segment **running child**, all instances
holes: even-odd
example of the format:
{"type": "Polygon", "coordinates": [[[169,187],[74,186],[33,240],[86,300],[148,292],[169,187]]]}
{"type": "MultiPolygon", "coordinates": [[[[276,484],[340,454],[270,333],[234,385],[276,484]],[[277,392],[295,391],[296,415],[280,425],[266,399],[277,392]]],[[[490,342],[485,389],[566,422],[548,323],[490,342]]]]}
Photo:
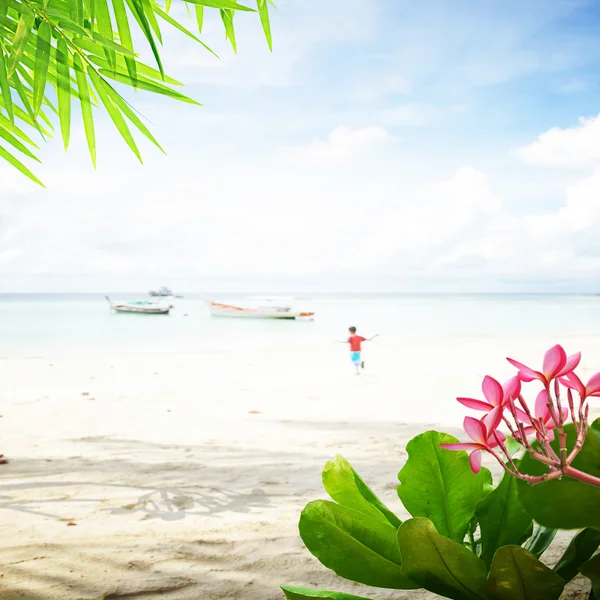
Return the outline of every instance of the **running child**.
{"type": "Polygon", "coordinates": [[[350,357],[352,362],[356,369],[356,375],[360,375],[360,370],[365,368],[364,360],[362,360],[362,343],[366,341],[371,341],[380,335],[377,334],[370,338],[365,338],[356,334],[356,327],[350,327],[349,329],[350,337],[345,341],[340,341],[340,343],[348,343],[350,347],[350,357]]]}

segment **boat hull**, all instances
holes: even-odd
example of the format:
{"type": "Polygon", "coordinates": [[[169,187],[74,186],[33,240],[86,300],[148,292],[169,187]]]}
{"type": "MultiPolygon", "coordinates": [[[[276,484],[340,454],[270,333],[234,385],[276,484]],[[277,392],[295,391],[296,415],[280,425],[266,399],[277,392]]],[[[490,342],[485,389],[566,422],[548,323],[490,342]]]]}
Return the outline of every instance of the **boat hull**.
{"type": "Polygon", "coordinates": [[[141,308],[129,307],[125,306],[113,305],[111,308],[116,312],[124,313],[147,314],[169,314],[171,308],[141,308]]]}
{"type": "Polygon", "coordinates": [[[260,319],[283,320],[312,319],[315,313],[309,312],[275,311],[254,309],[252,308],[245,308],[212,302],[207,302],[206,305],[211,315],[217,317],[241,318],[260,319]]]}

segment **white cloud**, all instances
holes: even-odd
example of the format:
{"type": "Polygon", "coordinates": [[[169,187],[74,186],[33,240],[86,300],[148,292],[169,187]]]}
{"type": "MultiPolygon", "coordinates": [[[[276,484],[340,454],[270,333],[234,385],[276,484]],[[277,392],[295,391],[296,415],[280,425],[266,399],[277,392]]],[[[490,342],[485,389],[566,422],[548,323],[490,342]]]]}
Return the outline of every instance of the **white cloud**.
{"type": "Polygon", "coordinates": [[[286,148],[286,152],[290,155],[293,161],[302,166],[313,167],[329,167],[347,164],[361,155],[389,140],[390,136],[386,130],[378,126],[373,126],[357,129],[352,129],[341,124],[333,130],[326,139],[316,139],[307,145],[286,148]]]}
{"type": "Polygon", "coordinates": [[[382,119],[385,124],[396,126],[417,126],[429,123],[437,119],[440,115],[441,111],[436,107],[424,104],[415,103],[411,103],[382,111],[382,119]]]}
{"type": "Polygon", "coordinates": [[[529,164],[544,166],[564,168],[589,168],[600,163],[600,115],[592,118],[580,118],[577,126],[566,128],[553,128],[539,135],[536,141],[517,150],[517,155],[529,164]]]}

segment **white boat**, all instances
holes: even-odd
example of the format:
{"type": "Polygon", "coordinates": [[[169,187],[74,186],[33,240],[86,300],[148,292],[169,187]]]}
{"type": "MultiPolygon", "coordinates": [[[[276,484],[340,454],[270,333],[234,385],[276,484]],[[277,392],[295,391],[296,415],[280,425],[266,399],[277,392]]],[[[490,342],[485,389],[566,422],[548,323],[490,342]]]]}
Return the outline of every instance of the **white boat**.
{"type": "Polygon", "coordinates": [[[206,305],[211,315],[218,317],[251,318],[288,320],[301,319],[313,319],[315,313],[304,311],[294,311],[290,305],[281,303],[280,299],[270,298],[262,298],[260,303],[256,306],[250,307],[246,307],[221,303],[212,301],[206,301],[206,305]]]}
{"type": "Polygon", "coordinates": [[[161,287],[157,290],[151,290],[149,293],[150,296],[155,297],[173,297],[174,295],[171,289],[167,287],[163,286],[164,287],[161,287]]]}
{"type": "Polygon", "coordinates": [[[169,314],[172,307],[171,305],[161,305],[160,303],[149,301],[132,301],[121,303],[113,303],[107,295],[106,298],[112,310],[119,312],[123,312],[145,314],[169,314]]]}

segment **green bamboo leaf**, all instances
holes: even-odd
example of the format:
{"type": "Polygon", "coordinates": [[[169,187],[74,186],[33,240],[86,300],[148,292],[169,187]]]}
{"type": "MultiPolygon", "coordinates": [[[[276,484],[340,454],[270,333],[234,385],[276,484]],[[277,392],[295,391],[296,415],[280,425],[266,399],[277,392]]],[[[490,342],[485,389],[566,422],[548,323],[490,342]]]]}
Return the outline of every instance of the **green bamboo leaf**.
{"type": "MultiPolygon", "coordinates": [[[[147,82],[151,83],[158,82],[163,82],[160,72],[146,65],[137,62],[137,69],[138,79],[155,80],[147,82]]],[[[93,63],[106,70],[110,70],[111,66],[106,58],[95,55],[88,55],[88,60],[93,63]]],[[[125,64],[121,57],[117,57],[117,63],[119,63],[115,66],[114,73],[118,73],[123,76],[128,77],[125,64]]],[[[172,85],[181,86],[184,84],[168,76],[165,76],[164,83],[172,85]]]]}
{"type": "Polygon", "coordinates": [[[458,443],[457,439],[450,435],[433,431],[428,431],[412,439],[407,446],[408,460],[398,475],[400,482],[398,494],[404,506],[413,517],[425,517],[431,520],[439,533],[461,544],[474,513],[477,505],[484,495],[484,483],[490,479],[489,471],[482,469],[479,474],[474,474],[471,470],[466,452],[455,452],[442,449],[441,444],[458,443]]]}
{"type": "Polygon", "coordinates": [[[74,54],[73,56],[81,108],[88,147],[94,168],[96,167],[96,146],[92,107],[91,105],[89,88],[86,75],[80,58],[78,54],[74,54]]]}
{"type": "Polygon", "coordinates": [[[8,162],[14,167],[31,180],[36,183],[42,187],[45,187],[43,183],[24,165],[4,148],[0,145],[0,157],[4,158],[8,162]]]}
{"type": "Polygon", "coordinates": [[[171,4],[171,0],[166,0],[165,9],[167,13],[170,11],[171,4]]]}
{"type": "Polygon", "coordinates": [[[11,77],[17,67],[26,48],[31,30],[34,24],[35,18],[33,14],[21,14],[15,35],[12,41],[11,49],[11,53],[8,66],[8,76],[11,77]]]}
{"type": "Polygon", "coordinates": [[[145,14],[140,0],[126,0],[128,6],[141,29],[149,44],[160,72],[164,74],[164,71],[160,57],[149,22],[145,14]]]}
{"type": "Polygon", "coordinates": [[[96,0],[84,0],[84,8],[85,6],[84,18],[89,18],[90,22],[95,24],[96,18],[96,0]]]}
{"type": "Polygon", "coordinates": [[[101,78],[91,69],[89,75],[101,101],[122,137],[141,163],[142,159],[139,150],[123,116],[118,108],[109,96],[106,90],[102,84],[101,78]]]}
{"type": "Polygon", "coordinates": [[[0,89],[6,110],[10,120],[14,122],[14,113],[11,92],[8,76],[7,64],[3,46],[0,46],[0,89]]]}
{"type": "Polygon", "coordinates": [[[93,40],[80,38],[75,38],[71,41],[79,47],[99,55],[103,54],[104,49],[114,50],[125,58],[126,60],[131,58],[138,67],[135,60],[136,54],[132,51],[127,49],[117,43],[103,37],[95,32],[92,32],[93,40]]]}
{"type": "Polygon", "coordinates": [[[308,504],[302,513],[299,524],[300,535],[308,550],[325,566],[344,578],[371,586],[395,589],[414,589],[418,586],[405,576],[401,569],[402,562],[396,537],[396,528],[381,520],[372,518],[356,510],[327,501],[316,501],[308,504]]]}
{"type": "Polygon", "coordinates": [[[236,42],[234,24],[233,26],[234,11],[229,9],[221,9],[220,12],[223,23],[225,27],[226,34],[226,38],[230,41],[232,47],[235,53],[237,53],[237,49],[236,42]]]}
{"type": "Polygon", "coordinates": [[[250,12],[256,12],[255,10],[247,6],[240,4],[234,0],[185,0],[185,2],[211,8],[222,9],[227,9],[250,12]]]}
{"type": "MultiPolygon", "coordinates": [[[[14,135],[27,143],[32,146],[39,149],[39,147],[12,121],[0,113],[0,127],[10,132],[14,135]]],[[[15,106],[15,116],[19,117],[19,112],[21,109],[17,106],[15,106]]],[[[26,113],[23,112],[23,115],[27,116],[26,113]]],[[[2,100],[0,97],[0,101],[2,100]]]]}
{"type": "Polygon", "coordinates": [[[263,28],[264,33],[270,50],[272,51],[272,38],[267,0],[257,0],[258,10],[263,28]]]}
{"type": "Polygon", "coordinates": [[[348,461],[338,454],[334,459],[327,462],[323,470],[322,479],[326,491],[338,504],[357,510],[369,516],[383,521],[397,528],[402,524],[401,520],[384,505],[354,470],[348,461]]]}
{"type": "Polygon", "coordinates": [[[68,0],[69,11],[69,15],[71,19],[78,25],[83,26],[84,22],[84,15],[83,0],[68,0]]]}
{"type": "MultiPolygon", "coordinates": [[[[88,30],[74,22],[65,18],[62,14],[58,21],[58,25],[60,29],[82,36],[91,40],[93,33],[92,31],[88,30]]],[[[49,10],[48,13],[51,17],[53,11],[49,10]]],[[[59,13],[54,13],[58,16],[59,13]]]]}
{"type": "Polygon", "coordinates": [[[287,600],[309,600],[313,599],[326,600],[368,600],[368,599],[349,594],[334,592],[287,586],[280,586],[287,600]]]}
{"type": "Polygon", "coordinates": [[[497,550],[503,546],[519,544],[529,537],[528,532],[532,527],[532,519],[522,506],[518,496],[517,479],[506,471],[499,485],[478,503],[475,514],[478,520],[481,533],[482,549],[482,558],[488,567],[491,565],[493,557],[497,550]]]}
{"type": "Polygon", "coordinates": [[[484,562],[461,544],[457,543],[438,533],[430,520],[425,518],[413,518],[403,523],[398,531],[398,542],[402,559],[402,573],[420,586],[439,595],[456,600],[482,600],[481,591],[486,582],[487,569],[484,562]]]}
{"type": "Polygon", "coordinates": [[[589,560],[596,551],[600,545],[600,530],[587,528],[578,533],[572,540],[561,558],[555,566],[553,570],[567,583],[575,577],[584,563],[589,560]]]}
{"type": "Polygon", "coordinates": [[[159,25],[155,15],[155,12],[151,3],[150,0],[141,0],[142,5],[144,13],[151,27],[160,43],[162,44],[162,37],[159,25]]]}
{"type": "MultiPolygon", "coordinates": [[[[113,9],[115,16],[121,44],[133,53],[133,44],[124,0],[112,0],[113,9]]],[[[136,63],[133,59],[126,57],[126,62],[129,74],[135,82],[136,77],[136,63]]]]}
{"type": "Polygon", "coordinates": [[[198,30],[200,34],[202,33],[204,18],[204,7],[200,5],[196,5],[195,7],[195,11],[198,29],[198,30]]]}
{"type": "Polygon", "coordinates": [[[548,568],[531,554],[519,546],[511,545],[500,548],[495,554],[484,590],[489,600],[558,600],[562,593],[564,586],[564,582],[562,578],[548,568]]]}
{"type": "Polygon", "coordinates": [[[0,137],[3,139],[16,149],[30,158],[38,162],[40,162],[38,158],[20,141],[14,136],[6,130],[0,126],[0,137]]]}
{"type": "MultiPolygon", "coordinates": [[[[107,40],[114,41],[113,36],[113,30],[110,12],[108,5],[107,0],[96,0],[96,10],[98,17],[98,29],[103,38],[107,40]]],[[[105,48],[104,51],[111,68],[116,68],[116,53],[114,48],[105,48]]]]}
{"type": "Polygon", "coordinates": [[[46,21],[42,21],[38,29],[35,60],[34,82],[34,114],[38,117],[44,97],[45,90],[49,67],[51,47],[51,38],[52,32],[51,27],[46,21]]]}
{"type": "Polygon", "coordinates": [[[155,7],[156,14],[180,31],[195,41],[199,43],[207,50],[220,60],[219,56],[208,46],[197,37],[162,10],[158,7],[155,7]]]}
{"type": "Polygon", "coordinates": [[[65,151],[67,150],[69,144],[70,134],[71,110],[71,92],[70,69],[70,63],[68,50],[66,42],[63,37],[58,40],[56,57],[57,61],[57,71],[58,75],[57,84],[58,106],[62,137],[65,151]]]}
{"type": "MultiPolygon", "coordinates": [[[[14,10],[19,15],[25,14],[35,16],[35,11],[30,7],[17,0],[4,0],[0,6],[6,7],[6,9],[10,8],[14,10]]],[[[3,14],[7,14],[6,12],[3,14]]]]}

